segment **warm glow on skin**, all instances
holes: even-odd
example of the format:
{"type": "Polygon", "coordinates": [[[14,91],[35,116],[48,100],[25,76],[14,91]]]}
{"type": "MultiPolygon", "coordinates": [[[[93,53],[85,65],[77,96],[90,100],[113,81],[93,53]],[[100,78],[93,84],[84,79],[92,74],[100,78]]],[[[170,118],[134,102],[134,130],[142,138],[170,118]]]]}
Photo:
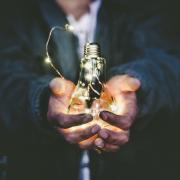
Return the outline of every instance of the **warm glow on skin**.
{"type": "MultiPolygon", "coordinates": [[[[86,129],[90,125],[98,124],[102,129],[103,128],[109,127],[109,124],[101,119],[99,116],[99,114],[100,112],[105,110],[106,111],[112,112],[113,114],[120,115],[125,115],[128,110],[128,101],[123,97],[125,96],[121,96],[121,94],[116,95],[117,99],[113,99],[111,95],[108,90],[108,88],[101,93],[101,97],[93,102],[91,109],[87,108],[86,105],[85,100],[84,102],[81,100],[77,98],[73,99],[73,101],[71,104],[71,108],[68,113],[71,114],[75,114],[84,113],[88,112],[92,114],[93,118],[93,121],[90,123],[84,125],[78,126],[78,128],[86,129]]],[[[68,130],[72,131],[76,130],[77,127],[76,127],[73,127],[68,130]]],[[[116,128],[116,132],[119,128],[114,127],[114,131],[116,128]]]]}
{"type": "Polygon", "coordinates": [[[89,138],[78,143],[80,146],[84,146],[88,144],[88,145],[93,143],[98,137],[97,133],[96,135],[93,136],[89,138]]]}
{"type": "MultiPolygon", "coordinates": [[[[57,78],[52,81],[51,81],[50,85],[49,85],[52,91],[52,97],[53,101],[55,101],[58,103],[53,103],[53,108],[54,112],[59,112],[59,109],[61,109],[61,113],[67,114],[67,110],[69,105],[69,102],[70,100],[75,87],[73,83],[67,80],[61,78],[59,81],[59,78],[57,78]]],[[[51,103],[51,102],[52,101],[48,102],[51,103]]]]}
{"type": "Polygon", "coordinates": [[[68,103],[70,107],[69,107],[68,111],[65,111],[69,114],[77,114],[84,113],[84,108],[85,110],[86,106],[85,102],[84,102],[78,98],[74,97],[76,98],[74,98],[71,100],[69,100],[69,103],[68,103]]]}
{"type": "MultiPolygon", "coordinates": [[[[60,126],[56,128],[57,132],[63,136],[68,142],[74,144],[78,144],[80,148],[85,149],[90,149],[95,148],[96,150],[101,152],[101,150],[109,152],[117,151],[121,145],[127,143],[129,139],[129,128],[133,122],[135,118],[137,113],[136,102],[136,97],[135,92],[140,86],[140,81],[131,77],[126,76],[116,76],[111,79],[105,84],[99,83],[103,88],[101,92],[98,92],[100,95],[99,99],[94,100],[91,107],[89,108],[86,101],[90,100],[90,96],[88,92],[90,86],[85,88],[81,82],[80,86],[75,86],[74,83],[63,78],[56,78],[50,82],[50,88],[52,92],[49,103],[48,110],[48,118],[51,119],[51,118],[56,120],[60,126]],[[91,117],[87,118],[88,114],[91,114],[93,117],[93,121],[91,117]],[[116,140],[116,145],[112,144],[116,140]],[[82,118],[82,114],[87,114],[85,115],[82,118]],[[81,121],[77,121],[77,116],[78,118],[81,121]],[[78,125],[76,124],[83,124],[84,125],[78,125]],[[76,121],[74,118],[76,115],[76,121]]],[[[53,65],[50,58],[46,58],[45,62],[50,65],[57,73],[61,75],[58,71],[53,65]]],[[[97,93],[95,92],[97,91],[92,88],[93,92],[97,93]]]]}

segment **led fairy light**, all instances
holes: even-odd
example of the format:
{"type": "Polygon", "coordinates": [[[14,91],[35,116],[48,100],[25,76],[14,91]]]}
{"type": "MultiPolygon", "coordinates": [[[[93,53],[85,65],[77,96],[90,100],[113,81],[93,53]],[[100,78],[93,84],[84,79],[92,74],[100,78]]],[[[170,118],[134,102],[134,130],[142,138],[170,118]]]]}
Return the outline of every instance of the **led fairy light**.
{"type": "MultiPolygon", "coordinates": [[[[74,105],[76,95],[79,98],[76,98],[76,103],[82,101],[92,101],[92,99],[96,99],[95,97],[93,98],[90,97],[90,93],[92,96],[92,91],[98,98],[100,95],[100,91],[97,90],[95,86],[95,81],[99,82],[98,83],[98,85],[102,86],[102,84],[99,79],[100,72],[102,67],[102,61],[101,63],[102,58],[98,57],[98,53],[96,45],[91,45],[91,49],[89,49],[88,42],[85,47],[84,57],[82,59],[81,65],[81,69],[83,69],[85,74],[84,75],[82,71],[81,74],[86,82],[84,84],[82,80],[79,80],[74,93],[70,102],[69,109],[68,107],[67,113],[70,112],[70,106],[72,111],[72,106],[74,106],[74,110],[76,109],[74,105]]],[[[51,39],[52,35],[55,30],[63,31],[73,33],[75,30],[73,26],[67,24],[63,27],[59,26],[55,26],[50,30],[48,38],[46,44],[46,57],[44,61],[44,62],[52,67],[52,68],[56,73],[56,74],[62,78],[64,78],[61,72],[54,65],[49,53],[49,43],[51,39]]],[[[79,31],[77,32],[82,33],[86,35],[86,41],[88,41],[88,36],[87,32],[79,31]]],[[[85,112],[91,113],[89,108],[87,109],[86,107],[85,112]]],[[[79,108],[75,111],[79,112],[79,108]]]]}
{"type": "MultiPolygon", "coordinates": [[[[116,114],[120,112],[121,108],[119,104],[111,96],[107,97],[102,97],[102,93],[105,89],[103,82],[107,79],[105,78],[106,72],[106,60],[103,58],[101,56],[100,46],[96,43],[86,43],[84,49],[84,55],[81,60],[80,67],[80,76],[77,84],[73,94],[69,103],[69,106],[66,113],[89,113],[93,115],[93,120],[102,127],[104,127],[108,124],[99,118],[99,112],[103,110],[107,110],[116,114]]],[[[74,31],[74,27],[67,24],[64,27],[56,26],[51,29],[46,43],[46,54],[45,63],[51,66],[54,71],[62,78],[64,78],[61,72],[57,69],[53,63],[48,50],[49,45],[52,35],[55,30],[63,31],[73,33],[74,31]]],[[[82,31],[78,31],[81,33],[88,34],[82,31]]],[[[85,39],[88,40],[88,38],[85,39]]]]}
{"type": "Polygon", "coordinates": [[[58,69],[57,69],[53,63],[51,58],[49,54],[49,50],[48,46],[49,48],[49,43],[51,39],[52,35],[55,30],[65,31],[66,32],[70,32],[72,33],[74,29],[73,27],[67,24],[63,27],[57,26],[55,26],[52,28],[51,29],[49,33],[49,34],[46,44],[46,57],[44,61],[45,61],[45,63],[50,65],[58,75],[59,76],[62,78],[64,78],[63,76],[58,69]]]}
{"type": "Polygon", "coordinates": [[[105,59],[101,57],[100,46],[96,43],[88,43],[85,45],[84,56],[81,60],[80,69],[80,77],[74,92],[71,98],[70,104],[68,109],[68,113],[90,113],[93,117],[93,121],[87,124],[82,126],[82,127],[86,127],[92,124],[97,124],[101,127],[104,128],[108,126],[110,125],[104,121],[99,117],[99,113],[103,110],[108,110],[112,112],[111,109],[115,111],[115,106],[114,108],[110,106],[114,99],[110,96],[104,100],[101,100],[101,95],[105,88],[103,83],[106,79],[106,61],[105,59]]]}
{"type": "MultiPolygon", "coordinates": [[[[65,113],[76,114],[81,113],[85,113],[93,115],[93,120],[86,124],[81,125],[82,130],[87,128],[87,127],[92,125],[97,124],[102,128],[109,128],[109,124],[101,119],[99,116],[99,113],[104,110],[111,112],[115,114],[123,114],[127,111],[124,104],[126,104],[124,99],[121,99],[117,102],[111,95],[105,86],[103,82],[107,81],[106,80],[106,60],[103,58],[101,56],[100,46],[95,43],[86,43],[84,49],[84,55],[81,60],[80,67],[80,76],[77,84],[69,102],[69,105],[67,109],[65,109],[65,113]]],[[[49,54],[48,48],[52,35],[55,30],[63,31],[72,33],[76,32],[75,31],[74,27],[67,24],[64,27],[56,26],[51,29],[46,43],[46,54],[45,63],[51,66],[58,76],[64,78],[61,72],[55,67],[49,54]]],[[[86,38],[86,42],[88,42],[88,32],[78,31],[79,33],[83,33],[86,38]]],[[[76,126],[73,127],[69,128],[68,127],[67,131],[76,131],[76,126]]],[[[95,149],[99,154],[103,150],[96,148],[95,149]]],[[[90,138],[96,139],[98,135],[96,135],[90,138]]],[[[83,153],[82,158],[85,157],[83,153]]]]}
{"type": "Polygon", "coordinates": [[[81,100],[81,103],[85,105],[85,111],[89,113],[92,104],[94,100],[98,99],[100,96],[102,88],[102,83],[100,82],[103,78],[104,81],[105,70],[104,72],[105,64],[105,59],[101,57],[100,56],[100,48],[98,44],[94,43],[87,43],[85,46],[84,52],[84,56],[81,60],[80,71],[80,75],[78,83],[74,92],[72,96],[71,102],[69,108],[69,112],[74,112],[72,111],[79,113],[79,101],[76,100],[81,100]]]}

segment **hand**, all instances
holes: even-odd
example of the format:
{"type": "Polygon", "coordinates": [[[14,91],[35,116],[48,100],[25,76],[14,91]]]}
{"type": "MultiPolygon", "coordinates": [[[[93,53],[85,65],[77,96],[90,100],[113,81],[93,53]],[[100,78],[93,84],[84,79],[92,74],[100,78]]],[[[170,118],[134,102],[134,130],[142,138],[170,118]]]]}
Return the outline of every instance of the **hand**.
{"type": "Polygon", "coordinates": [[[70,143],[74,144],[91,137],[99,131],[99,126],[90,123],[86,125],[81,125],[87,123],[91,121],[92,120],[92,116],[88,114],[77,114],[79,115],[72,114],[68,114],[67,112],[72,94],[74,90],[75,86],[72,82],[61,78],[55,78],[50,82],[49,86],[51,90],[51,95],[49,101],[48,111],[47,116],[49,121],[55,128],[60,135],[64,137],[64,139],[68,141],[70,143]]]}
{"type": "Polygon", "coordinates": [[[122,75],[120,76],[116,76],[111,79],[106,83],[105,87],[106,87],[104,92],[102,96],[101,97],[103,103],[104,101],[103,97],[104,98],[110,97],[110,94],[113,98],[114,100],[112,103],[118,108],[110,108],[113,104],[110,104],[109,111],[102,111],[100,114],[101,119],[108,123],[106,127],[101,129],[98,134],[99,136],[94,142],[97,147],[102,148],[106,151],[116,151],[123,145],[129,141],[129,130],[135,119],[138,112],[136,96],[135,91],[139,89],[140,85],[140,81],[139,80],[134,78],[127,75],[122,75]]]}

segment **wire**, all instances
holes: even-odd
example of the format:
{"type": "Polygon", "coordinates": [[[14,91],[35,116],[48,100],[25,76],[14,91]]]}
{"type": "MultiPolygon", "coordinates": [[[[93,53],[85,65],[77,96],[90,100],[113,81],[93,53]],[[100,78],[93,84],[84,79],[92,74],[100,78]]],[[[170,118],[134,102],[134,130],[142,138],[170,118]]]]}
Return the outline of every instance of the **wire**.
{"type": "Polygon", "coordinates": [[[48,38],[46,42],[45,49],[46,47],[46,57],[45,62],[49,64],[50,64],[50,65],[58,75],[62,78],[64,78],[62,74],[60,72],[55,66],[53,63],[49,54],[49,43],[51,39],[52,35],[55,30],[65,31],[66,32],[71,32],[72,34],[73,30],[73,27],[67,24],[63,27],[59,26],[55,26],[52,28],[51,29],[49,33],[48,38]]]}

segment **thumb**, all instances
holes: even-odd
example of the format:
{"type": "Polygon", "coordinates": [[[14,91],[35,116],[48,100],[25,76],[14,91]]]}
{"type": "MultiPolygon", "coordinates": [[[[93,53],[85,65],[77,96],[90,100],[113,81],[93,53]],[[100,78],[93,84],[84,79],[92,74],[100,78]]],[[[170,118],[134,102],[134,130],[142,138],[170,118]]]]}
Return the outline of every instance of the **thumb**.
{"type": "Polygon", "coordinates": [[[71,81],[61,78],[54,78],[49,84],[49,86],[51,90],[52,93],[57,96],[62,96],[66,95],[67,96],[71,96],[71,94],[72,94],[75,87],[75,86],[71,81]]]}
{"type": "Polygon", "coordinates": [[[139,80],[136,78],[132,77],[128,75],[118,75],[113,77],[107,82],[106,87],[108,88],[110,92],[114,92],[117,89],[123,91],[121,92],[125,92],[130,91],[128,92],[133,92],[139,89],[139,88],[141,84],[140,80],[139,80]]]}
{"type": "Polygon", "coordinates": [[[121,92],[122,91],[128,91],[132,92],[136,91],[140,88],[141,82],[140,84],[140,80],[136,79],[138,78],[131,77],[128,75],[123,75],[122,78],[120,85],[121,92]]]}

